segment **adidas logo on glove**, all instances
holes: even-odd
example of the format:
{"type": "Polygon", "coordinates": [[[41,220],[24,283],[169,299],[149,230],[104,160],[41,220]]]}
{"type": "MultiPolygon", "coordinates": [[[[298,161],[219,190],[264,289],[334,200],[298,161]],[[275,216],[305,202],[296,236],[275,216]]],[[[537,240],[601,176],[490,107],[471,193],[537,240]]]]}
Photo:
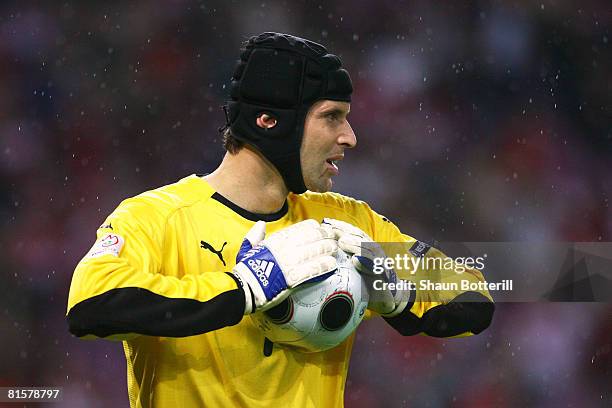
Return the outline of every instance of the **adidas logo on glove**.
{"type": "Polygon", "coordinates": [[[273,269],[275,265],[274,262],[258,259],[251,259],[247,261],[248,264],[255,273],[261,282],[264,287],[267,287],[269,283],[268,278],[273,269]]]}

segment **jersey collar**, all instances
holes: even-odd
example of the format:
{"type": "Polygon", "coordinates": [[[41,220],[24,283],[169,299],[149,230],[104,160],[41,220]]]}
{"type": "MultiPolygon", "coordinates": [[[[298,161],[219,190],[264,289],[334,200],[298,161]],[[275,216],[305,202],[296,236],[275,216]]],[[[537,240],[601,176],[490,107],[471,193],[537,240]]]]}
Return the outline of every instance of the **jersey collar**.
{"type": "Polygon", "coordinates": [[[269,214],[260,214],[251,212],[235,204],[219,193],[213,190],[211,186],[203,179],[201,174],[194,174],[186,178],[186,180],[197,180],[200,185],[205,187],[206,195],[211,194],[210,197],[236,213],[242,217],[251,221],[257,221],[261,220],[267,222],[271,222],[279,220],[288,213],[288,203],[286,199],[282,207],[279,211],[269,214]]]}
{"type": "Polygon", "coordinates": [[[261,220],[267,222],[271,222],[276,221],[280,219],[287,214],[288,210],[288,204],[286,199],[282,207],[279,211],[269,214],[260,214],[251,212],[242,208],[230,201],[226,198],[217,192],[216,192],[210,197],[219,202],[232,210],[244,218],[253,221],[257,221],[261,220]]]}

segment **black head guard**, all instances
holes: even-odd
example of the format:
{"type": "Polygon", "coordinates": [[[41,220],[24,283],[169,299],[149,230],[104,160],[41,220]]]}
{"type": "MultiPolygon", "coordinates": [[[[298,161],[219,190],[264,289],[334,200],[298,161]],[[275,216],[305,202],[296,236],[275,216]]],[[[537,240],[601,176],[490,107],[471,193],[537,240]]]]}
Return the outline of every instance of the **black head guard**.
{"type": "Polygon", "coordinates": [[[327,52],[326,48],[317,43],[291,35],[269,32],[250,38],[241,54],[240,60],[232,78],[231,89],[231,100],[227,102],[228,126],[235,138],[256,148],[274,165],[282,176],[289,190],[298,194],[306,191],[300,163],[300,148],[302,140],[305,120],[309,108],[317,101],[323,99],[351,102],[352,84],[348,72],[342,68],[341,60],[336,56],[327,52]],[[264,112],[277,120],[277,125],[267,130],[256,125],[256,118],[264,112]]]}

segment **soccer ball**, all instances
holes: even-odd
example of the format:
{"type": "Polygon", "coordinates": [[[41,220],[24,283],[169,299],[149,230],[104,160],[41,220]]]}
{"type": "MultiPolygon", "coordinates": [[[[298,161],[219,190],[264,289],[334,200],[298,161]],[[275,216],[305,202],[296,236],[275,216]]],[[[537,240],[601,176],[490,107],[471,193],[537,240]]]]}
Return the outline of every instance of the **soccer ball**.
{"type": "Polygon", "coordinates": [[[320,282],[300,285],[291,295],[280,304],[269,310],[251,315],[255,323],[273,343],[294,347],[303,352],[320,352],[334,347],[340,344],[355,330],[362,320],[368,304],[368,292],[364,281],[353,265],[349,255],[339,249],[336,256],[337,260],[338,270],[332,275],[320,282]]]}

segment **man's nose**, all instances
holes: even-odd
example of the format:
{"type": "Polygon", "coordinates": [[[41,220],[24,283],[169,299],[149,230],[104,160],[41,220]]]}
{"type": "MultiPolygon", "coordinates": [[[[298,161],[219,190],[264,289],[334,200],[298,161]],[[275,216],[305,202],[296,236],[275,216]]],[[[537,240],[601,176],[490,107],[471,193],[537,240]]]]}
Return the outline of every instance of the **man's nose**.
{"type": "Polygon", "coordinates": [[[338,144],[345,146],[347,148],[351,148],[355,147],[357,143],[356,136],[353,130],[348,121],[346,121],[345,125],[342,130],[338,138],[338,144]]]}

